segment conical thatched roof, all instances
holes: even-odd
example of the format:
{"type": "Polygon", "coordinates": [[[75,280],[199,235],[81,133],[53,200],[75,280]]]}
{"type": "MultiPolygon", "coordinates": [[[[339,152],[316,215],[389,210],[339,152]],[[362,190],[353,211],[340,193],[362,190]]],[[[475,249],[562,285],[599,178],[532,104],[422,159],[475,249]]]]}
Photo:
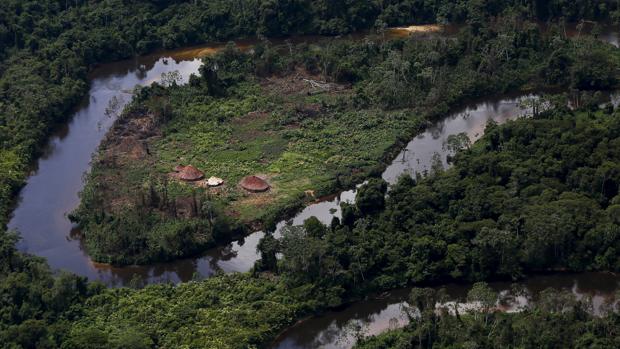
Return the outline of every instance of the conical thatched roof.
{"type": "Polygon", "coordinates": [[[246,190],[253,192],[263,192],[269,190],[270,188],[269,184],[264,180],[256,176],[248,176],[244,178],[240,181],[240,186],[246,190]]]}
{"type": "Polygon", "coordinates": [[[189,165],[184,167],[183,168],[179,173],[178,178],[182,180],[189,181],[195,181],[204,178],[204,173],[199,170],[193,166],[189,165]]]}

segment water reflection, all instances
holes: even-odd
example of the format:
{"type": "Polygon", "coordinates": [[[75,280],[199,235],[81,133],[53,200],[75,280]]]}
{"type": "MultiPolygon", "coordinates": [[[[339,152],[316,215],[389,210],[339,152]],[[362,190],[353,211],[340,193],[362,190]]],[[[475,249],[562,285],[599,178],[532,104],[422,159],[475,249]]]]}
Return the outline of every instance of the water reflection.
{"type": "MultiPolygon", "coordinates": [[[[284,349],[316,348],[335,349],[352,348],[360,335],[376,335],[386,330],[404,326],[409,322],[402,310],[406,304],[411,289],[401,289],[384,294],[377,298],[353,304],[341,311],[332,312],[307,320],[283,333],[273,344],[271,348],[284,349]]],[[[513,285],[503,282],[490,283],[490,286],[508,300],[497,304],[502,311],[517,311],[528,305],[528,299],[537,300],[540,292],[548,288],[570,292],[578,297],[591,297],[594,313],[600,313],[606,305],[615,301],[615,294],[620,288],[620,276],[606,273],[585,273],[581,274],[558,274],[532,277],[522,284],[527,297],[514,294],[513,285]]],[[[460,311],[473,308],[473,304],[464,302],[471,285],[452,284],[443,286],[452,302],[459,302],[460,311]]]]}
{"type": "MultiPolygon", "coordinates": [[[[150,282],[170,281],[175,282],[190,280],[195,274],[207,277],[219,271],[228,272],[248,270],[257,258],[255,247],[262,233],[256,233],[246,239],[244,246],[238,241],[224,247],[211,250],[203,257],[147,266],[116,268],[91,262],[84,252],[79,240],[71,237],[72,226],[66,215],[78,205],[78,194],[83,185],[82,176],[89,168],[92,155],[122,109],[128,102],[135,86],[144,86],[160,80],[163,73],[178,71],[181,76],[181,83],[187,82],[191,73],[197,73],[201,62],[197,57],[212,54],[224,48],[227,44],[220,43],[158,53],[126,61],[103,65],[89,73],[91,84],[88,97],[83,99],[68,123],[60,128],[51,137],[18,199],[18,204],[9,223],[9,228],[21,232],[22,239],[18,246],[20,250],[46,258],[53,269],[65,269],[92,279],[100,280],[111,286],[127,284],[132,278],[138,277],[150,282]]],[[[314,42],[331,39],[320,37],[294,37],[289,39],[275,40],[275,44],[287,42],[314,42]]],[[[406,36],[415,31],[414,27],[402,29],[391,29],[386,32],[388,37],[406,36]]],[[[251,48],[257,40],[240,40],[236,45],[243,50],[251,48]]],[[[439,29],[429,27],[419,32],[436,33],[439,29]]],[[[369,33],[359,33],[348,36],[353,39],[364,36],[369,33]]]]}
{"type": "MultiPolygon", "coordinates": [[[[249,271],[257,257],[256,246],[263,233],[257,232],[240,241],[208,251],[204,256],[153,265],[117,268],[92,262],[84,252],[79,240],[71,237],[72,225],[65,215],[78,205],[78,193],[83,187],[82,175],[88,170],[91,156],[114,121],[120,109],[129,101],[136,85],[144,86],[159,80],[162,74],[179,70],[183,82],[187,82],[191,74],[197,72],[201,62],[196,57],[221,50],[226,44],[206,45],[168,52],[162,52],[126,61],[103,65],[90,73],[91,84],[89,96],[80,103],[70,121],[52,136],[25,187],[21,190],[16,209],[9,224],[9,228],[18,230],[23,237],[18,247],[23,251],[45,257],[53,269],[65,269],[93,280],[100,280],[111,286],[125,285],[137,277],[147,282],[175,282],[186,281],[196,276],[208,277],[218,272],[249,271]]],[[[473,140],[481,136],[487,121],[492,119],[500,123],[523,114],[518,105],[519,98],[489,99],[489,100],[455,113],[412,140],[383,174],[383,178],[393,184],[401,173],[415,174],[429,172],[435,154],[439,154],[443,165],[447,165],[443,144],[449,135],[466,132],[473,140]]],[[[278,229],[287,224],[300,224],[309,217],[315,216],[328,225],[334,216],[340,217],[340,202],[353,202],[356,190],[348,190],[321,202],[307,206],[289,222],[279,222],[278,229]]],[[[449,35],[457,31],[457,27],[426,26],[389,29],[385,35],[390,38],[422,33],[422,37],[437,35],[449,35]]],[[[318,37],[298,37],[274,42],[315,42],[329,39],[318,37]]],[[[603,31],[602,39],[618,44],[617,31],[603,31]]],[[[250,39],[237,43],[243,49],[249,49],[255,42],[250,39]]],[[[348,35],[354,39],[364,37],[367,33],[348,35]]]]}
{"type": "MultiPolygon", "coordinates": [[[[125,283],[124,272],[116,276],[108,268],[92,263],[83,251],[79,240],[71,238],[72,225],[65,215],[79,204],[78,193],[83,186],[82,176],[88,170],[91,156],[114,121],[117,113],[131,98],[131,90],[137,85],[146,85],[158,80],[163,72],[180,71],[184,82],[188,80],[190,74],[197,72],[201,62],[197,59],[186,61],[177,61],[173,64],[164,64],[162,59],[150,59],[146,58],[104,66],[93,71],[89,96],[78,105],[77,110],[67,125],[60,128],[51,138],[32,175],[28,178],[26,186],[21,191],[18,205],[9,224],[9,228],[18,230],[23,235],[18,247],[23,251],[45,257],[53,268],[65,269],[92,279],[100,279],[110,284],[125,283]],[[117,112],[111,114],[109,108],[112,102],[117,112]]],[[[160,278],[169,278],[178,281],[178,277],[171,277],[171,273],[186,276],[177,266],[158,267],[154,265],[150,274],[160,278]]]]}
{"type": "Polygon", "coordinates": [[[534,98],[533,95],[519,97],[485,101],[477,105],[468,107],[456,113],[437,123],[412,140],[387,168],[382,175],[383,179],[392,184],[404,173],[408,174],[414,177],[418,174],[422,175],[430,172],[435,154],[439,154],[443,167],[448,167],[447,158],[448,152],[444,146],[449,136],[466,133],[472,142],[481,137],[488,122],[493,121],[499,124],[531,113],[530,109],[521,107],[521,102],[529,98],[534,98]]]}

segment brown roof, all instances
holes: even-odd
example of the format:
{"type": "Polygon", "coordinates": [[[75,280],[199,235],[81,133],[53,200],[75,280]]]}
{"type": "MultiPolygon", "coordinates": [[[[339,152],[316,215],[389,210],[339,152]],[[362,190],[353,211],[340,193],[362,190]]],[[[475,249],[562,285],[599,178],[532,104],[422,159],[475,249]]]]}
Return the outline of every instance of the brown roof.
{"type": "Polygon", "coordinates": [[[194,181],[202,179],[204,177],[204,173],[199,170],[193,166],[192,165],[188,165],[183,168],[179,173],[179,179],[187,181],[194,181]]]}
{"type": "Polygon", "coordinates": [[[263,192],[269,190],[270,187],[268,183],[264,180],[256,176],[248,176],[244,178],[240,181],[240,186],[245,189],[252,192],[263,192]]]}
{"type": "Polygon", "coordinates": [[[182,165],[178,165],[176,166],[175,166],[173,170],[175,171],[173,172],[180,172],[186,167],[182,165]]]}

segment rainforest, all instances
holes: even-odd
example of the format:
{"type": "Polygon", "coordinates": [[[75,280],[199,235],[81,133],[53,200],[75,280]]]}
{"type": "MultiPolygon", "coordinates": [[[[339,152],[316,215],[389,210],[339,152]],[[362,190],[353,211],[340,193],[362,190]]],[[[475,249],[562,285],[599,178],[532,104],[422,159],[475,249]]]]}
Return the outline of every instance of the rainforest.
{"type": "Polygon", "coordinates": [[[620,114],[617,91],[620,77],[620,4],[616,1],[411,0],[335,1],[281,0],[3,1],[0,5],[0,343],[2,348],[516,348],[620,347],[620,155],[620,114]]]}

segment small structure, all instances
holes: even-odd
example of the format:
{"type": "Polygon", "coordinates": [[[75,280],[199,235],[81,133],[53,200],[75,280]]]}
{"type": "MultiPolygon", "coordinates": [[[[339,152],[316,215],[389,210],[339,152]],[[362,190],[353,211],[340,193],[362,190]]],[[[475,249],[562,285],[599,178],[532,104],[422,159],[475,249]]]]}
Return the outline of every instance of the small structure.
{"type": "Polygon", "coordinates": [[[206,184],[210,187],[216,187],[222,185],[224,182],[224,180],[220,178],[212,176],[206,182],[206,184]]]}
{"type": "Polygon", "coordinates": [[[270,189],[269,184],[265,180],[260,178],[256,176],[248,176],[243,178],[239,184],[244,189],[251,192],[264,192],[270,189]]]}
{"type": "Polygon", "coordinates": [[[182,165],[178,165],[174,167],[173,171],[177,173],[181,172],[181,171],[186,167],[182,165]]]}
{"type": "Polygon", "coordinates": [[[204,173],[199,170],[195,167],[191,165],[187,165],[189,166],[185,166],[179,171],[178,175],[178,178],[185,181],[196,181],[201,179],[204,178],[204,173]]]}

